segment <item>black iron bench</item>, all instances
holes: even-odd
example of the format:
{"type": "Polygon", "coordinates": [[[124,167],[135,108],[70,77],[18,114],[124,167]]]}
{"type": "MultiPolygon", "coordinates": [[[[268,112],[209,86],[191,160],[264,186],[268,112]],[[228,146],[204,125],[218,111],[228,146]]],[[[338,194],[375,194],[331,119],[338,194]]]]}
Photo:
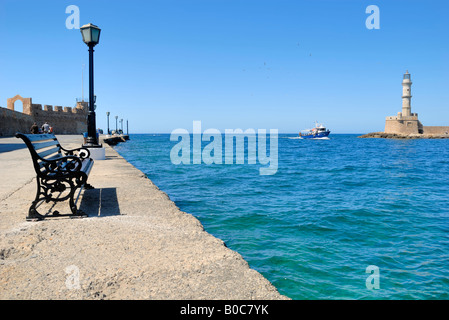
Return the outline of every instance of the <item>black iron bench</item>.
{"type": "Polygon", "coordinates": [[[65,216],[78,217],[85,217],[85,213],[77,209],[76,204],[80,194],[83,189],[92,189],[93,187],[87,183],[88,176],[93,166],[94,162],[90,157],[90,153],[88,149],[83,147],[71,150],[64,149],[53,134],[26,134],[16,133],[16,137],[22,139],[29,149],[37,177],[37,190],[35,199],[29,209],[27,220],[41,220],[47,217],[65,216]],[[69,200],[71,214],[61,214],[56,210],[50,214],[50,211],[43,215],[36,210],[44,201],[57,203],[65,200],[69,200]],[[77,190],[79,191],[76,198],[75,197],[77,190]]]}

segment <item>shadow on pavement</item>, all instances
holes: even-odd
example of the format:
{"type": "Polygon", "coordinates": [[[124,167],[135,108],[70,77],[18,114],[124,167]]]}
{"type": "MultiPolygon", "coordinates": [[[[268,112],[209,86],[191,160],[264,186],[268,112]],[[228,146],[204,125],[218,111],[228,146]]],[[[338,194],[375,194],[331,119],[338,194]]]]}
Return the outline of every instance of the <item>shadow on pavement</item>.
{"type": "Polygon", "coordinates": [[[120,210],[118,201],[117,196],[116,188],[100,188],[96,189],[85,190],[81,201],[79,209],[83,211],[90,217],[102,217],[120,215],[120,210]]]}
{"type": "Polygon", "coordinates": [[[23,143],[19,143],[15,144],[11,143],[12,144],[5,143],[7,144],[1,143],[0,146],[0,153],[12,151],[24,148],[26,148],[26,145],[23,143]]]}

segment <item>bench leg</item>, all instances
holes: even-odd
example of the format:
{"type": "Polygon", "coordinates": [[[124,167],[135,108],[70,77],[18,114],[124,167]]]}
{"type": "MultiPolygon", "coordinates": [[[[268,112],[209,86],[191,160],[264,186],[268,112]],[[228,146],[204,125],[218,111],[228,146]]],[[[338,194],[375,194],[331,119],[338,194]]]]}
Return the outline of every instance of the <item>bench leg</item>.
{"type": "Polygon", "coordinates": [[[71,218],[72,217],[76,218],[80,217],[87,217],[87,214],[82,211],[77,209],[74,199],[74,197],[76,193],[76,190],[80,187],[77,187],[71,183],[70,182],[71,187],[69,200],[69,204],[72,214],[71,218]]]}
{"type": "Polygon", "coordinates": [[[33,202],[33,204],[30,208],[28,212],[28,216],[26,218],[27,221],[34,221],[43,220],[43,216],[39,214],[35,208],[35,204],[33,202]]]}
{"type": "Polygon", "coordinates": [[[76,184],[71,180],[67,180],[54,182],[50,182],[47,180],[37,177],[37,187],[36,196],[29,209],[26,219],[28,221],[37,221],[42,220],[47,217],[58,217],[62,216],[79,217],[88,217],[83,211],[77,209],[74,198],[77,190],[81,187],[78,182],[76,184]],[[57,211],[54,211],[52,215],[43,215],[38,212],[37,208],[43,201],[48,202],[52,202],[56,203],[69,199],[69,206],[72,214],[61,214],[57,211]],[[67,190],[69,193],[61,198],[52,196],[52,192],[63,192],[67,190]]]}
{"type": "Polygon", "coordinates": [[[38,213],[36,206],[38,205],[38,203],[43,199],[39,196],[44,193],[41,192],[41,187],[40,180],[41,179],[37,178],[37,190],[35,199],[30,207],[28,212],[28,216],[26,218],[27,221],[34,221],[41,220],[45,217],[38,213]]]}
{"type": "Polygon", "coordinates": [[[84,185],[84,189],[88,190],[95,189],[91,184],[85,183],[84,185]]]}

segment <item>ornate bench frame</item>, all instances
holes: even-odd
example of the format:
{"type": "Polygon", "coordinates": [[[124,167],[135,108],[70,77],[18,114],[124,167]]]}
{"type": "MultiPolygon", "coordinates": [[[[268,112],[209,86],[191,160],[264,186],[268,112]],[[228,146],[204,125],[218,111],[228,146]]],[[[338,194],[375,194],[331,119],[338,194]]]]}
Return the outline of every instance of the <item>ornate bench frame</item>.
{"type": "Polygon", "coordinates": [[[86,182],[95,161],[90,158],[90,153],[88,149],[83,147],[70,150],[63,148],[53,134],[28,134],[16,133],[15,137],[23,139],[30,152],[36,174],[37,188],[36,196],[29,209],[27,219],[29,221],[41,220],[48,217],[70,216],[71,217],[84,217],[88,215],[77,209],[76,204],[83,189],[90,189],[94,188],[86,182]],[[58,202],[66,201],[69,200],[69,206],[72,214],[60,214],[56,209],[53,213],[41,214],[36,209],[44,202],[54,202],[53,206],[58,202]],[[78,189],[78,194],[75,200],[75,194],[78,189]]]}

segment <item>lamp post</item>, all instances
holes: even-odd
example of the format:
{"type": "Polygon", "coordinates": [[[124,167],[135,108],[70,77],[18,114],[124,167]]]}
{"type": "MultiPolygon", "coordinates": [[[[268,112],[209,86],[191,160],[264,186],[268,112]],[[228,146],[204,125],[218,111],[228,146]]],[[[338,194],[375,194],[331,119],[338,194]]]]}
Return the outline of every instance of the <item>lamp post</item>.
{"type": "Polygon", "coordinates": [[[115,131],[117,134],[118,130],[118,123],[117,125],[118,116],[115,116],[116,122],[116,129],[115,131]]]}
{"type": "Polygon", "coordinates": [[[89,109],[87,119],[87,123],[88,135],[85,146],[88,147],[101,147],[98,142],[96,131],[95,106],[94,88],[93,61],[93,51],[94,46],[98,44],[100,36],[101,29],[94,25],[90,23],[85,25],[80,28],[81,33],[83,38],[83,42],[89,47],[89,109]]]}
{"type": "Polygon", "coordinates": [[[123,119],[120,120],[121,124],[121,132],[123,135],[123,119]]]}
{"type": "Polygon", "coordinates": [[[107,134],[109,135],[110,134],[109,127],[109,118],[110,112],[106,112],[107,118],[107,134]]]}
{"type": "Polygon", "coordinates": [[[129,135],[128,124],[128,120],[126,121],[127,131],[127,135],[129,135]]]}

